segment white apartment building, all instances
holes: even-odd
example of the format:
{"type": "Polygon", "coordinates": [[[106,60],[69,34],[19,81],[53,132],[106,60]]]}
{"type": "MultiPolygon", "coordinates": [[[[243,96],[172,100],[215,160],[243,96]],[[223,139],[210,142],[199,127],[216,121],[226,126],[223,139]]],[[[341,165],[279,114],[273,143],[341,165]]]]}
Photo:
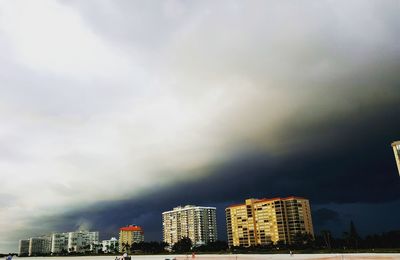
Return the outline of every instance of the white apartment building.
{"type": "Polygon", "coordinates": [[[54,254],[67,253],[68,251],[68,234],[70,233],[54,233],[52,234],[52,238],[51,253],[54,254]]]}
{"type": "Polygon", "coordinates": [[[90,251],[94,251],[97,246],[99,243],[99,232],[95,231],[96,232],[82,231],[79,231],[75,232],[69,232],[68,235],[68,242],[67,244],[68,252],[74,252],[81,253],[90,251]]]}
{"type": "Polygon", "coordinates": [[[171,246],[183,238],[186,237],[190,238],[194,246],[204,245],[210,242],[215,242],[217,239],[216,207],[206,207],[190,205],[175,207],[173,210],[162,213],[163,225],[163,241],[167,243],[171,246]]]}
{"type": "Polygon", "coordinates": [[[29,239],[29,256],[35,256],[46,255],[50,254],[51,250],[51,237],[47,236],[42,236],[44,237],[33,237],[29,239]]]}
{"type": "Polygon", "coordinates": [[[28,256],[29,254],[29,246],[30,240],[28,239],[24,239],[26,240],[19,240],[19,251],[18,256],[28,256]]]}
{"type": "Polygon", "coordinates": [[[102,243],[102,251],[105,253],[110,253],[118,251],[118,239],[114,237],[110,238],[112,239],[107,240],[103,240],[102,243]]]}

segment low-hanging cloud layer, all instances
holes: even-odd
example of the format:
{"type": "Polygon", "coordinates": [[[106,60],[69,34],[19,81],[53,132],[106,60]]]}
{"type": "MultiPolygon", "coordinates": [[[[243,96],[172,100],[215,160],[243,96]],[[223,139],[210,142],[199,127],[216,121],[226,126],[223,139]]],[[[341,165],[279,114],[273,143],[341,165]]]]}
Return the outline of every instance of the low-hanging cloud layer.
{"type": "Polygon", "coordinates": [[[118,226],[134,221],[145,226],[149,238],[159,239],[159,212],[179,204],[192,203],[216,205],[220,208],[248,197],[300,195],[309,197],[316,207],[316,225],[337,225],[341,220],[339,211],[351,203],[359,203],[360,212],[366,212],[371,203],[390,205],[400,199],[398,179],[389,144],[399,137],[400,68],[400,6],[398,1],[311,1],[304,3],[273,1],[95,1],[16,1],[0,3],[0,240],[0,252],[16,250],[18,239],[53,231],[64,231],[87,225],[98,229],[108,236],[116,233],[118,226]]]}

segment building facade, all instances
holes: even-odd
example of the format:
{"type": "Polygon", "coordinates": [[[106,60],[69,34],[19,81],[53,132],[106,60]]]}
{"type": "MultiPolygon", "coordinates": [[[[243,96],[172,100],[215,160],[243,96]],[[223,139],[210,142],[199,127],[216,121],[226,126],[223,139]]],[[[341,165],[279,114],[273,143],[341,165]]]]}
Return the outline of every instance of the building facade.
{"type": "Polygon", "coordinates": [[[26,240],[19,240],[19,251],[18,256],[28,256],[29,254],[29,248],[30,240],[28,239],[24,239],[26,240]]]}
{"type": "Polygon", "coordinates": [[[80,253],[96,251],[96,249],[99,245],[99,232],[95,231],[94,232],[84,231],[75,231],[77,232],[54,233],[52,234],[51,245],[51,253],[54,255],[74,252],[75,253],[80,253]]]}
{"type": "Polygon", "coordinates": [[[217,239],[216,208],[214,207],[205,207],[189,205],[182,207],[175,207],[172,211],[162,212],[163,228],[163,241],[167,243],[171,246],[183,238],[186,237],[190,238],[194,246],[204,245],[210,242],[215,242],[217,239]]]}
{"type": "Polygon", "coordinates": [[[92,232],[88,231],[79,231],[75,232],[69,232],[68,235],[68,251],[69,253],[73,252],[80,253],[95,251],[95,249],[99,244],[99,232],[95,231],[92,232]]]}
{"type": "Polygon", "coordinates": [[[60,254],[67,253],[68,251],[68,233],[54,233],[52,234],[52,238],[51,253],[54,254],[60,254]]]}
{"type": "Polygon", "coordinates": [[[391,145],[393,149],[394,154],[396,162],[399,175],[400,175],[400,141],[395,141],[397,142],[393,142],[391,145]]]}
{"type": "Polygon", "coordinates": [[[29,256],[38,256],[49,255],[51,252],[51,237],[49,236],[44,236],[42,237],[33,237],[29,239],[29,256]]]}
{"type": "Polygon", "coordinates": [[[240,246],[247,247],[251,246],[275,244],[279,242],[290,244],[294,242],[294,238],[298,233],[307,234],[314,236],[311,214],[310,205],[308,200],[300,197],[290,197],[286,198],[260,199],[247,199],[244,204],[232,205],[226,209],[226,218],[228,241],[229,246],[240,246]]]}
{"type": "Polygon", "coordinates": [[[111,253],[115,252],[119,250],[118,243],[119,245],[118,241],[119,240],[114,237],[110,238],[112,239],[107,240],[103,240],[102,243],[102,251],[105,253],[111,253]]]}
{"type": "Polygon", "coordinates": [[[128,225],[128,226],[120,228],[119,239],[119,251],[123,253],[126,252],[130,253],[130,246],[135,243],[139,243],[144,241],[144,233],[143,229],[139,226],[133,225],[128,225]]]}

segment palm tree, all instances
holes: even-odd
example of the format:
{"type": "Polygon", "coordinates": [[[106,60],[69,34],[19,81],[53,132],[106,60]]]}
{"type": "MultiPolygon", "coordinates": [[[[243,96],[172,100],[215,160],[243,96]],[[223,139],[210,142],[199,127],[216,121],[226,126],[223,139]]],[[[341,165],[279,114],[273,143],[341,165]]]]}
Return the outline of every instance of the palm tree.
{"type": "Polygon", "coordinates": [[[130,253],[130,251],[131,245],[128,243],[122,243],[122,249],[121,247],[122,252],[125,252],[130,253]]]}

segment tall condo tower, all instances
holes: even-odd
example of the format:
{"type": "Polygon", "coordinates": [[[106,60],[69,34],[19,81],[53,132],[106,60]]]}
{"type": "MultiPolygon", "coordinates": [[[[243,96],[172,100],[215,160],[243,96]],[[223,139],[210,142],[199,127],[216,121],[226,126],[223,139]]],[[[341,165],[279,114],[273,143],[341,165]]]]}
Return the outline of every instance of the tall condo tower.
{"type": "Polygon", "coordinates": [[[163,241],[167,243],[171,246],[183,238],[186,237],[190,238],[193,244],[197,246],[206,244],[210,242],[215,242],[217,239],[216,207],[208,207],[189,205],[183,207],[179,206],[170,211],[162,212],[163,230],[163,241]]]}
{"type": "Polygon", "coordinates": [[[287,244],[292,244],[295,238],[298,233],[314,236],[311,215],[310,205],[307,199],[299,197],[289,197],[287,198],[257,199],[246,199],[244,204],[232,205],[226,209],[226,218],[228,237],[228,243],[230,247],[235,246],[241,246],[246,247],[262,245],[276,244],[280,242],[287,244]]]}
{"type": "Polygon", "coordinates": [[[394,153],[397,166],[399,174],[400,176],[400,141],[396,141],[391,144],[391,145],[393,149],[394,153]]]}
{"type": "Polygon", "coordinates": [[[141,226],[133,225],[127,225],[129,226],[122,227],[120,228],[119,237],[119,251],[122,253],[126,253],[124,252],[130,253],[132,244],[137,243],[144,242],[144,232],[141,226]]]}

